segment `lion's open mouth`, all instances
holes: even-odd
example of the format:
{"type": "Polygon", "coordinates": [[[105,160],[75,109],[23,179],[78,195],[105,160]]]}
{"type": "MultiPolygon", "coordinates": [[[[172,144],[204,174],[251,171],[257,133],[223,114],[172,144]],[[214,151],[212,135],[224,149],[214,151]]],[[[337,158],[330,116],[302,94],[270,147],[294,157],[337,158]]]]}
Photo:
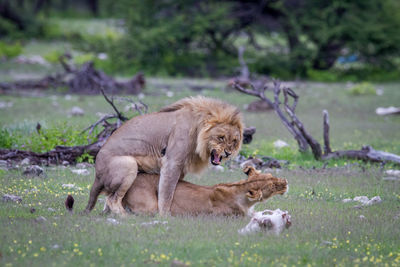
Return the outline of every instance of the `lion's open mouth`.
{"type": "Polygon", "coordinates": [[[220,165],[222,158],[223,157],[219,155],[215,149],[213,149],[211,153],[211,155],[210,159],[212,164],[215,165],[220,165]]]}

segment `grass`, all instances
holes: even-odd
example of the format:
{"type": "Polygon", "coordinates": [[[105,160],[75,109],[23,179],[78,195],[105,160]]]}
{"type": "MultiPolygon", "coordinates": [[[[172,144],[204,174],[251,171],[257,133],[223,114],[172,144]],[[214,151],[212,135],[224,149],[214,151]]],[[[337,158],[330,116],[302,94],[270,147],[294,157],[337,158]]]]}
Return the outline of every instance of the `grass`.
{"type": "MultiPolygon", "coordinates": [[[[0,264],[5,266],[46,265],[68,266],[73,265],[153,265],[168,266],[174,260],[196,266],[207,265],[216,266],[315,265],[384,265],[395,266],[400,264],[399,218],[400,187],[398,182],[382,180],[383,175],[376,166],[343,160],[331,161],[325,170],[320,168],[323,163],[315,161],[310,154],[300,154],[294,141],[273,113],[256,114],[244,112],[245,124],[256,126],[257,130],[253,143],[244,147],[245,151],[291,161],[288,168],[276,174],[289,180],[290,190],[288,195],[275,197],[256,209],[284,209],[289,211],[293,219],[293,226],[279,237],[262,233],[249,236],[239,236],[236,231],[248,224],[249,218],[233,218],[204,216],[167,218],[135,216],[120,220],[120,225],[111,225],[104,216],[100,215],[102,203],[98,203],[93,213],[88,216],[66,214],[63,203],[68,193],[73,194],[76,200],[76,211],[83,210],[94,175],[92,167],[90,176],[79,176],[62,167],[47,168],[47,178],[27,178],[22,175],[22,170],[0,171],[0,192],[23,196],[23,203],[0,203],[0,228],[4,229],[0,246],[0,264]],[[353,208],[354,203],[341,203],[342,199],[360,195],[371,197],[378,195],[384,200],[379,205],[357,209],[353,208]],[[280,150],[273,147],[272,143],[278,138],[288,142],[290,146],[280,150]],[[169,224],[144,227],[141,223],[156,220],[167,220],[169,224]],[[81,189],[62,189],[63,183],[72,183],[81,189]],[[36,222],[38,216],[44,216],[48,221],[36,222]]],[[[379,85],[384,91],[384,96],[349,96],[345,85],[305,83],[295,88],[300,96],[298,115],[316,137],[321,135],[321,109],[330,110],[333,149],[358,148],[364,144],[370,144],[378,149],[400,153],[398,125],[400,118],[394,117],[381,118],[373,113],[377,106],[395,105],[399,95],[398,84],[379,85]]],[[[9,129],[26,135],[35,131],[36,122],[40,122],[45,129],[54,127],[57,123],[64,122],[75,130],[82,129],[97,119],[96,112],[108,113],[112,111],[101,96],[72,96],[40,94],[36,96],[0,96],[0,101],[13,102],[13,107],[0,110],[0,124],[3,129],[9,129]],[[83,117],[68,117],[67,112],[74,105],[82,107],[86,112],[83,117]]],[[[241,108],[254,98],[229,91],[222,91],[223,82],[206,80],[168,79],[150,78],[143,101],[150,105],[150,112],[193,93],[187,89],[187,84],[212,84],[218,89],[201,91],[204,95],[225,99],[241,108]],[[168,98],[165,93],[172,90],[175,94],[168,98]]],[[[199,176],[189,176],[187,180],[200,184],[212,184],[239,180],[244,177],[239,170],[217,174],[210,171],[199,176]]],[[[122,110],[125,104],[119,103],[122,110]]]]}
{"type": "MultiPolygon", "coordinates": [[[[63,168],[47,168],[47,178],[24,178],[19,170],[2,173],[0,191],[23,196],[23,203],[2,203],[0,207],[0,226],[3,230],[0,248],[2,265],[24,266],[28,264],[33,266],[52,265],[62,266],[81,265],[155,265],[168,266],[175,259],[194,266],[207,265],[217,266],[314,265],[363,265],[388,264],[394,266],[400,262],[398,217],[400,198],[399,183],[382,181],[380,172],[372,167],[366,173],[354,168],[307,171],[298,169],[281,171],[278,175],[287,178],[291,186],[289,194],[273,198],[256,209],[286,209],[292,214],[293,226],[279,237],[263,233],[249,236],[240,236],[236,231],[248,223],[248,218],[215,217],[211,216],[166,218],[139,216],[131,216],[126,219],[118,219],[119,225],[111,225],[104,216],[99,215],[101,202],[89,216],[73,215],[66,213],[63,203],[67,194],[71,193],[75,196],[77,212],[84,209],[93,175],[89,176],[78,176],[63,168]],[[378,195],[384,200],[381,204],[361,209],[353,209],[354,203],[341,203],[342,199],[359,195],[373,196],[378,195]],[[164,225],[144,226],[140,223],[163,219],[169,222],[164,225]],[[74,190],[61,188],[63,183],[73,183],[81,189],[74,190]],[[36,222],[35,218],[41,216],[48,219],[44,222],[36,222]],[[33,208],[37,209],[34,214],[29,211],[33,208]],[[359,219],[362,214],[366,219],[359,219]]],[[[234,181],[245,177],[238,171],[217,174],[210,171],[200,177],[190,176],[187,180],[201,184],[234,181]]]]}

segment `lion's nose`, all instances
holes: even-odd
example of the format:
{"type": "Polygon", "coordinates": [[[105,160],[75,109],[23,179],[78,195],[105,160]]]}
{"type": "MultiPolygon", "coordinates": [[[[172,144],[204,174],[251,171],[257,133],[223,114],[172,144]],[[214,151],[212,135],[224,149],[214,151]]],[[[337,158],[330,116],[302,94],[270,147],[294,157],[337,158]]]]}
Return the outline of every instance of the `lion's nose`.
{"type": "Polygon", "coordinates": [[[232,153],[225,150],[226,157],[229,157],[232,153]]]}

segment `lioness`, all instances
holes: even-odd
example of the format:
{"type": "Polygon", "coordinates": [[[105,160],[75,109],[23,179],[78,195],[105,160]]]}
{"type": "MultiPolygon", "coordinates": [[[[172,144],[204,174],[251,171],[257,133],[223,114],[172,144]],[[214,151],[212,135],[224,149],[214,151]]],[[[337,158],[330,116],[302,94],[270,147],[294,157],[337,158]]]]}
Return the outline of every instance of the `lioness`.
{"type": "MultiPolygon", "coordinates": [[[[238,109],[221,101],[203,97],[192,97],[183,99],[162,109],[158,112],[133,118],[124,124],[110,136],[97,155],[95,164],[96,174],[95,180],[91,189],[88,204],[85,210],[89,212],[93,209],[100,193],[108,195],[106,203],[112,212],[125,215],[126,211],[123,207],[121,201],[134,182],[138,172],[154,174],[160,174],[157,191],[158,195],[158,206],[160,213],[164,215],[169,213],[176,185],[188,172],[197,173],[204,169],[210,163],[218,166],[221,161],[237,153],[242,143],[243,127],[240,114],[238,109]]],[[[144,174],[142,178],[149,178],[154,176],[144,174]]]]}
{"type": "MultiPolygon", "coordinates": [[[[203,186],[197,185],[184,181],[179,181],[177,185],[171,207],[171,215],[188,214],[198,214],[203,213],[208,214],[231,215],[252,215],[253,206],[258,202],[262,202],[274,195],[286,193],[288,187],[286,179],[278,178],[274,177],[270,174],[261,174],[252,167],[247,167],[243,170],[248,174],[248,179],[232,183],[219,184],[212,186],[203,186]]],[[[143,174],[139,174],[123,199],[123,206],[128,208],[135,213],[143,213],[152,214],[158,212],[158,189],[159,175],[143,174]]]]}

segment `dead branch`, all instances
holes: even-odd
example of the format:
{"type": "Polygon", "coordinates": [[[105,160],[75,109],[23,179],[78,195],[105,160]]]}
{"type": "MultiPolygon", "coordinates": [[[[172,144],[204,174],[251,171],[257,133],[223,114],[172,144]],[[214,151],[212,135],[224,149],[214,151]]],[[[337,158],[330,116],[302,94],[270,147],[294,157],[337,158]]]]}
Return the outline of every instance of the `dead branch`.
{"type": "Polygon", "coordinates": [[[128,118],[122,115],[122,114],[116,107],[114,103],[113,99],[110,100],[105,93],[104,90],[103,85],[102,87],[101,85],[100,90],[105,99],[112,107],[116,113],[119,120],[124,121],[128,120],[128,118]]]}
{"type": "Polygon", "coordinates": [[[295,114],[295,109],[298,101],[298,97],[295,93],[294,91],[289,88],[283,88],[284,99],[284,103],[285,109],[287,113],[292,120],[292,123],[296,126],[300,133],[300,135],[304,137],[308,144],[310,146],[314,156],[316,159],[320,159],[322,155],[321,147],[319,143],[312,136],[312,135],[307,132],[303,124],[297,117],[295,114]],[[291,96],[294,100],[293,105],[289,107],[288,100],[288,96],[291,96]]]}
{"type": "MultiPolygon", "coordinates": [[[[234,84],[234,88],[241,92],[258,97],[267,103],[274,108],[274,110],[290,133],[291,133],[298,143],[300,150],[304,152],[308,149],[308,145],[307,141],[301,133],[298,128],[295,127],[294,122],[290,122],[282,110],[281,105],[279,98],[281,91],[280,84],[277,80],[274,84],[273,92],[274,94],[274,101],[270,100],[265,94],[265,92],[269,88],[266,86],[258,89],[251,85],[251,89],[244,88],[237,83],[234,84]]],[[[295,104],[291,107],[295,108],[296,106],[295,104]]]]}
{"type": "Polygon", "coordinates": [[[145,103],[140,100],[138,100],[139,104],[131,99],[129,98],[119,97],[115,99],[119,99],[117,100],[127,102],[131,104],[131,108],[136,111],[141,115],[142,115],[148,112],[148,107],[145,103]]]}
{"type": "Polygon", "coordinates": [[[248,127],[250,128],[245,128],[243,134],[243,144],[247,144],[251,143],[251,142],[256,131],[256,128],[254,127],[248,127]]]}
{"type": "Polygon", "coordinates": [[[315,159],[320,160],[318,159],[326,160],[334,158],[344,158],[359,159],[374,162],[392,162],[396,164],[400,164],[400,156],[394,154],[376,150],[369,146],[366,146],[359,150],[336,151],[332,152],[329,139],[329,114],[325,109],[323,112],[323,126],[324,148],[324,153],[322,153],[321,146],[317,140],[310,134],[308,132],[301,121],[296,115],[295,111],[299,98],[297,94],[290,88],[280,88],[280,83],[275,81],[273,90],[274,94],[274,101],[272,101],[265,96],[266,86],[262,89],[256,89],[253,85],[251,89],[245,88],[238,84],[239,83],[234,84],[234,88],[243,93],[258,97],[272,106],[282,122],[298,143],[300,151],[305,152],[310,146],[315,159]],[[281,91],[283,94],[284,101],[283,106],[279,99],[281,91]],[[293,99],[293,104],[289,105],[290,99],[293,99]],[[284,115],[283,108],[287,116],[284,115]]]}
{"type": "Polygon", "coordinates": [[[329,122],[329,115],[327,110],[323,110],[323,125],[324,149],[324,154],[328,154],[332,152],[330,145],[329,130],[330,129],[329,122]]]}

